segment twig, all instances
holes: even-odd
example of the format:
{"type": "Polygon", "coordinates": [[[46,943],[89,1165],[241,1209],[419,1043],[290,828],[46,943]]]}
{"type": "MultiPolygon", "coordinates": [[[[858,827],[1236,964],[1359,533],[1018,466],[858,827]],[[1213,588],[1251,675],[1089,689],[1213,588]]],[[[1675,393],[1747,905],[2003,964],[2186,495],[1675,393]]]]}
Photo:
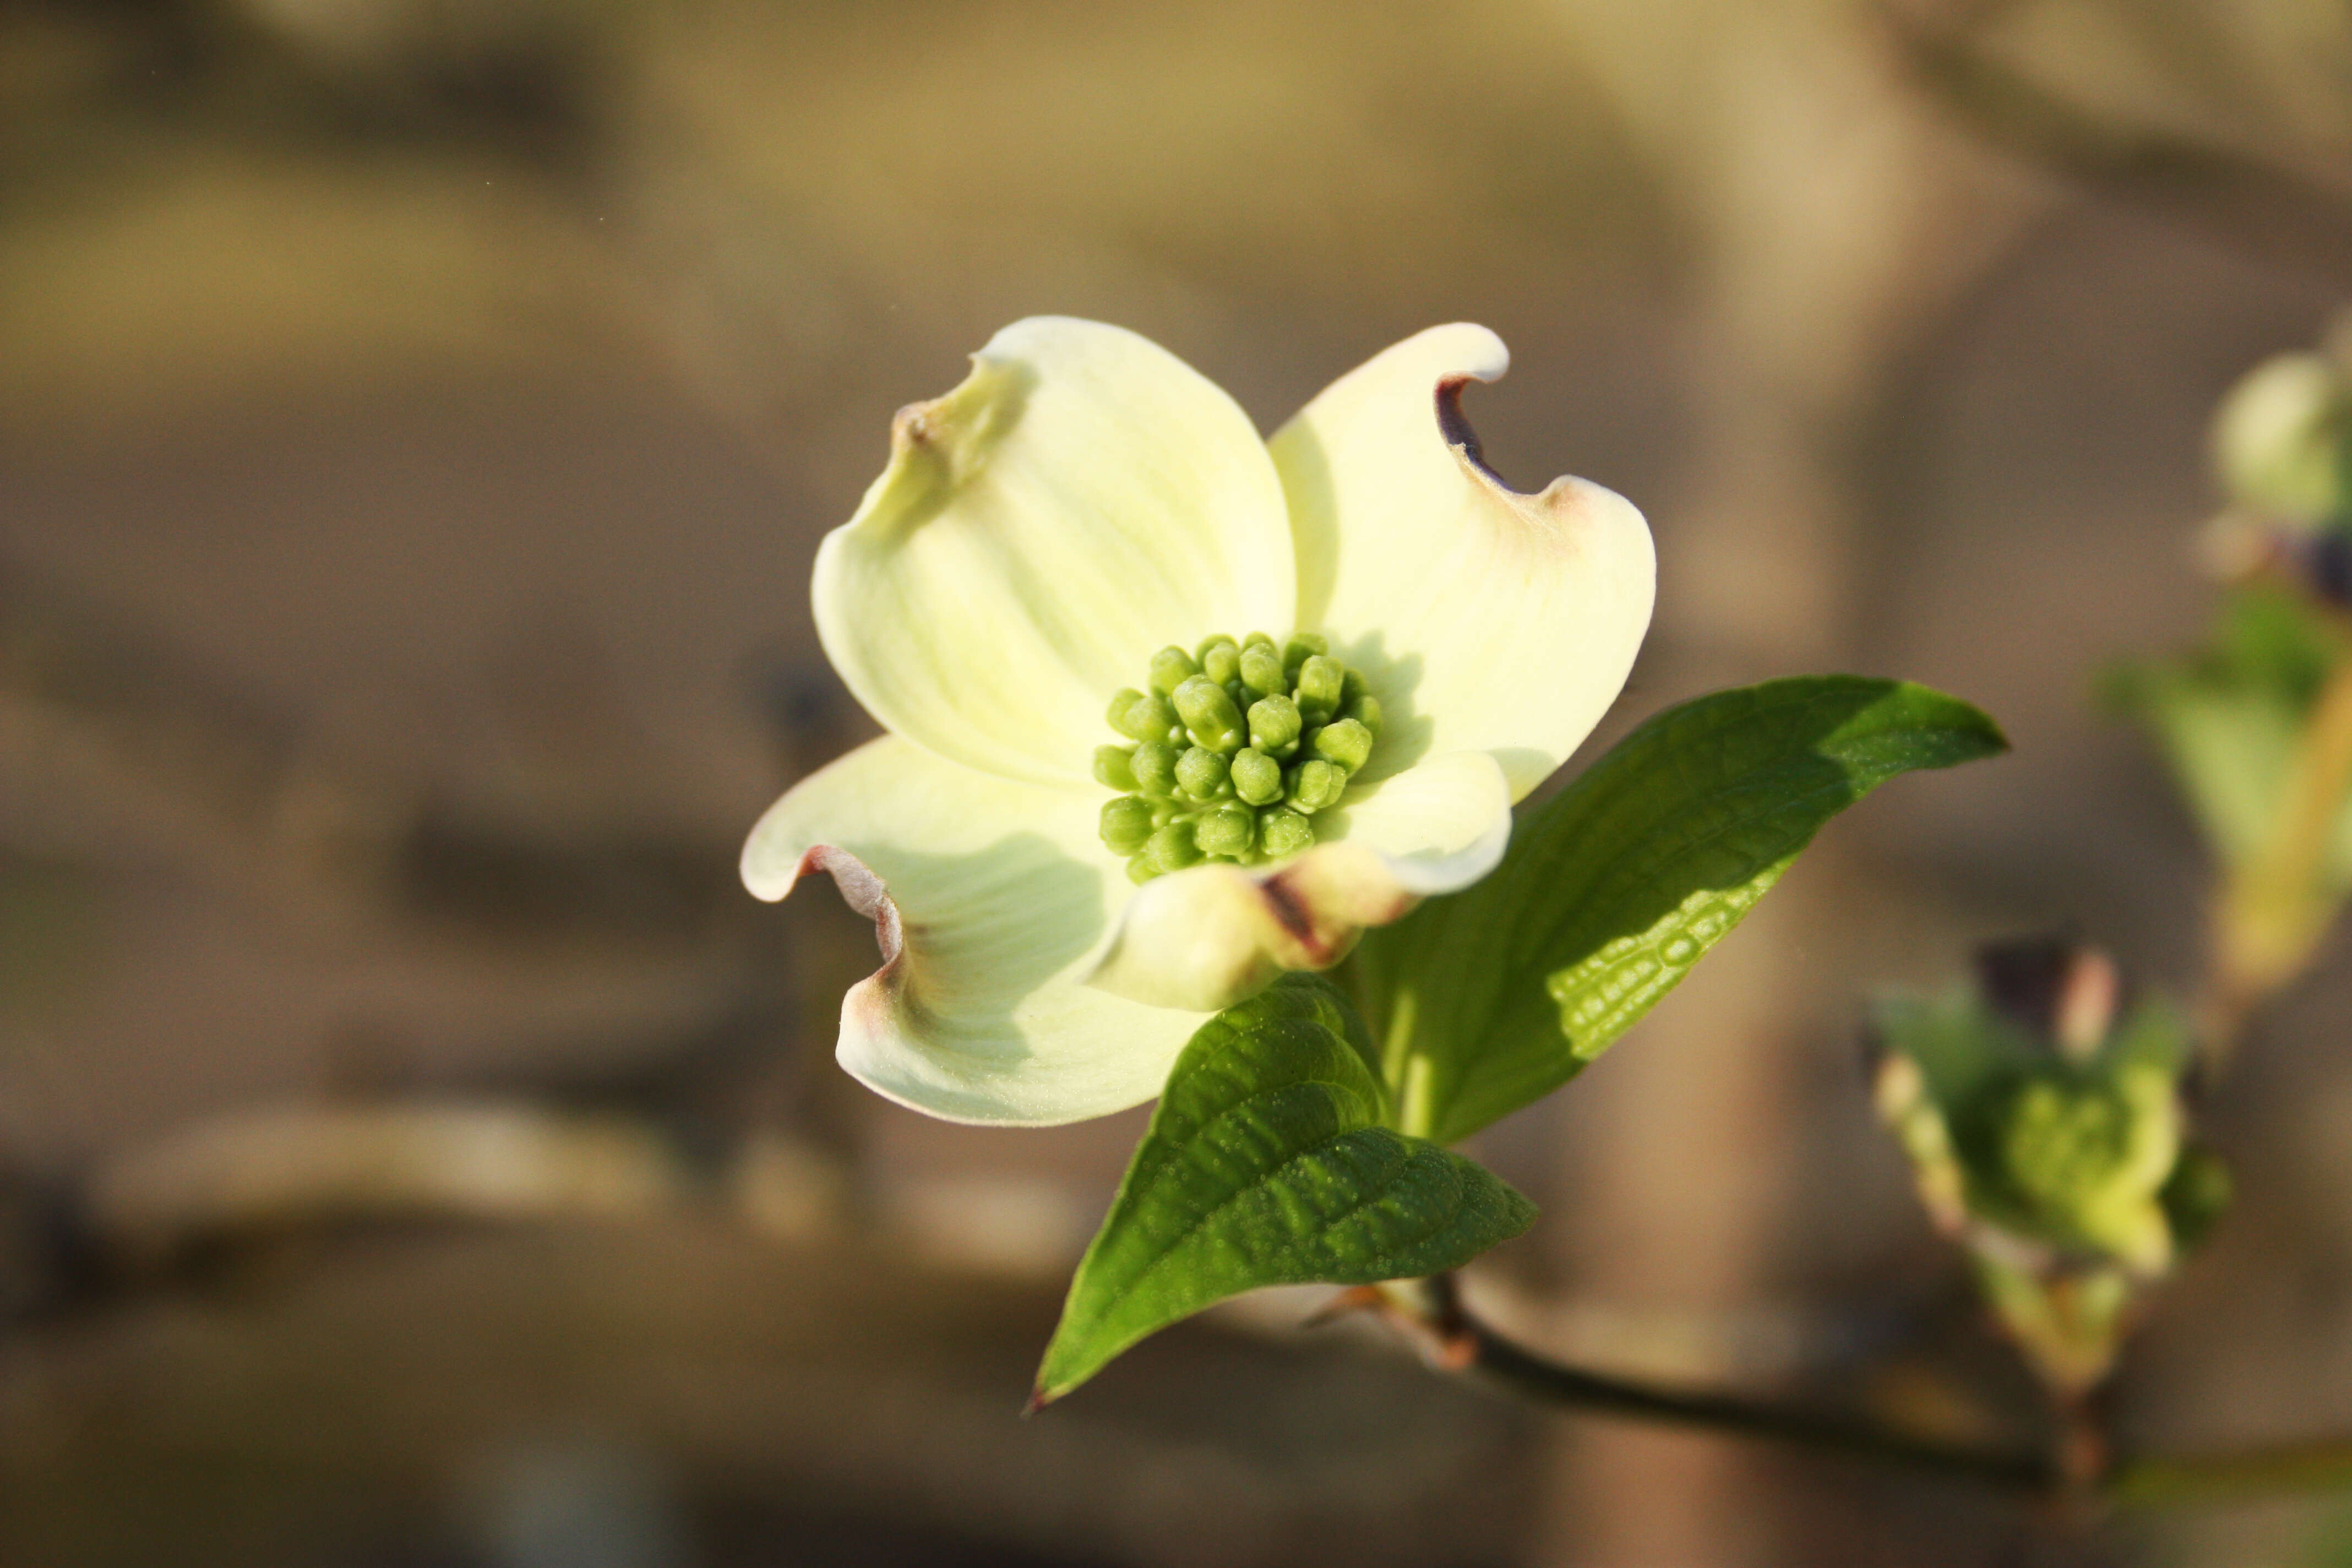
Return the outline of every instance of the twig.
{"type": "Polygon", "coordinates": [[[1829,1413],[1798,1409],[1724,1393],[1664,1389],[1621,1377],[1570,1367],[1534,1353],[1480,1321],[1465,1308],[1450,1276],[1392,1286],[1380,1300],[1384,1315],[1418,1334],[1433,1364],[1480,1379],[1534,1402],[1766,1439],[1888,1466],[1977,1482],[2007,1491],[2041,1494],[2055,1488],[2060,1479],[2054,1463],[2042,1454],[1948,1442],[1829,1413]]]}
{"type": "Polygon", "coordinates": [[[2116,1459],[2084,1449],[2079,1430],[2063,1433],[2062,1452],[2045,1453],[1950,1443],[1850,1417],[1715,1392],[1665,1389],[1623,1377],[1570,1367],[1531,1352],[1483,1323],[1464,1306],[1451,1276],[1346,1291],[1318,1320],[1353,1309],[1373,1310],[1419,1341],[1428,1361],[1438,1369],[1475,1377],[1528,1401],[1570,1409],[1703,1428],[1974,1483],[2037,1501],[2073,1502],[2085,1508],[2193,1506],[2352,1488],[2352,1437],[2333,1437],[2243,1451],[2184,1457],[2150,1456],[2116,1459]]]}

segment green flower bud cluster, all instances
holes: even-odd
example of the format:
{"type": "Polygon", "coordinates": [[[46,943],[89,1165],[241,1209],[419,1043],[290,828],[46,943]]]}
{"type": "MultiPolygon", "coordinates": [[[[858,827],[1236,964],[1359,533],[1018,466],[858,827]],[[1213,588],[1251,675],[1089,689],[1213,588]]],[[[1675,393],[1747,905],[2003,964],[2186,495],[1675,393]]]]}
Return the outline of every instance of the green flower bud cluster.
{"type": "Polygon", "coordinates": [[[1983,979],[1942,999],[1889,997],[1878,1009],[1878,1035],[1888,1050],[1879,1075],[1882,1110],[1912,1154],[1931,1208],[1956,1233],[1997,1230],[2021,1243],[2103,1258],[2150,1277],[2164,1270],[2200,1216],[2180,1211],[2174,1189],[2190,1143],[2179,1084],[2195,1061],[2185,1021],[2158,997],[2122,1008],[2114,967],[2102,954],[2076,952],[2057,944],[2012,943],[1979,954],[1979,967],[2009,988],[1983,979]]]}
{"type": "Polygon", "coordinates": [[[1330,655],[1326,637],[1303,632],[1279,647],[1264,632],[1240,639],[1213,635],[1191,651],[1170,646],[1152,657],[1149,689],[1122,689],[1109,702],[1108,721],[1128,743],[1097,748],[1094,771],[1098,781],[1119,794],[1101,810],[1100,835],[1107,847],[1128,860],[1129,876],[1138,882],[1208,860],[1252,866],[1298,853],[1317,842],[1316,816],[1338,805],[1350,779],[1365,766],[1381,731],[1382,713],[1359,673],[1330,655]]]}
{"type": "Polygon", "coordinates": [[[1941,997],[1890,996],[1877,1009],[1879,1110],[1911,1157],[1921,1195],[1937,1221],[1969,1249],[1980,1290],[2009,1335],[2052,1388],[2072,1394],[2093,1387],[2111,1371],[2137,1301],[2208,1233],[2230,1200],[2229,1171],[2195,1141],[2183,1089],[2198,1060],[2189,1021],[2158,996],[2131,997],[2106,955],[2060,939],[1992,943],[1978,952],[1975,981],[1941,997]]]}

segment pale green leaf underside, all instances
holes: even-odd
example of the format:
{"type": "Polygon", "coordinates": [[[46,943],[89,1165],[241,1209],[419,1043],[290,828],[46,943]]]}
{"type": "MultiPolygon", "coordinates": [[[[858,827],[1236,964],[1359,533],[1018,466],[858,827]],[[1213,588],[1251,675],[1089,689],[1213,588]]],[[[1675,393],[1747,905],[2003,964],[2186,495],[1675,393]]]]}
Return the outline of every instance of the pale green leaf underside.
{"type": "Polygon", "coordinates": [[[1399,1125],[1449,1143],[1556,1089],[1634,1024],[1742,919],[1825,822],[1888,779],[1913,769],[1946,767],[2000,752],[2007,744],[1991,721],[1968,703],[1909,683],[1832,675],[1780,680],[1702,697],[1652,719],[1520,825],[1504,865],[1466,893],[1431,901],[1402,922],[1369,935],[1359,955],[1385,1037],[1383,1073],[1400,1106],[1399,1125]]]}
{"type": "Polygon", "coordinates": [[[1363,1284],[1449,1270],[1528,1227],[1534,1206],[1501,1181],[1470,1161],[1381,1126],[1381,1088],[1366,1062],[1360,1030],[1331,985],[1312,976],[1296,975],[1203,1026],[1181,1055],[1108,1215],[1079,1268],[1036,1382],[1039,1403],[1066,1394],[1139,1339],[1223,1299],[1262,1286],[1305,1283],[1363,1284]]]}

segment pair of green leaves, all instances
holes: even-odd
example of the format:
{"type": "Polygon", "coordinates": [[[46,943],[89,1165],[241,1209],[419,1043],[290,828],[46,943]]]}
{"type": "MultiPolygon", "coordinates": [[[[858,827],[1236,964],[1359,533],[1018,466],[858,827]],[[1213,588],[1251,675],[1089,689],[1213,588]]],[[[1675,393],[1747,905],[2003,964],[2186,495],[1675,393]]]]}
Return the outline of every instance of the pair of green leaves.
{"type": "Polygon", "coordinates": [[[1737,924],[1827,820],[1890,777],[1995,754],[2006,745],[1990,719],[1958,700],[1909,683],[1825,676],[1779,681],[1697,699],[1651,720],[1517,826],[1510,854],[1490,878],[1368,937],[1349,963],[1371,1030],[1329,981],[1297,975],[1205,1025],[1181,1055],[1107,1219],[1080,1266],[1038,1380],[1036,1402],[1060,1397],[1145,1335],[1244,1289],[1281,1283],[1363,1284],[1449,1270],[1528,1227],[1534,1207],[1495,1175],[1442,1147],[1556,1089],[1631,1026],[1737,924]]]}

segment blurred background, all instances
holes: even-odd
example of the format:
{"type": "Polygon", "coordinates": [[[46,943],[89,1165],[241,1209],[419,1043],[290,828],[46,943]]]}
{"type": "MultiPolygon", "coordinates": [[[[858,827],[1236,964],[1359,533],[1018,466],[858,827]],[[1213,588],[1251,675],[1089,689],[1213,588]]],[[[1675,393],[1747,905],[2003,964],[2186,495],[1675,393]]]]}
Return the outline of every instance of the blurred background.
{"type": "MultiPolygon", "coordinates": [[[[2092,700],[2105,663],[2191,638],[2213,600],[2193,564],[2212,404],[2258,358],[2312,342],[2352,286],[2352,15],[2339,0],[1462,0],[1449,7],[1263,0],[1123,6],[1056,0],[8,0],[0,5],[0,1563],[379,1568],[719,1568],[737,1564],[2323,1563],[2352,1539],[2329,1500],[2136,1516],[2067,1543],[2018,1503],[1738,1441],[1529,1411],[1425,1372],[1375,1331],[1297,1330],[1319,1293],[1272,1293],[1159,1338],[1043,1417],[1015,1419],[1067,1277],[1143,1121],[980,1133],[887,1107],[830,1065],[839,993],[872,965],[871,931],[824,892],[761,907],[734,879],[740,838],[781,787],[871,731],[815,648],[805,593],[812,552],[884,462],[890,412],[955,384],[965,354],[1024,313],[1080,313],[1140,329],[1232,390],[1265,427],[1389,342],[1453,318],[1496,327],[1517,367],[1468,403],[1496,467],[1523,487],[1580,472],[1643,507],[1661,550],[1658,623],[1601,745],[1662,706],[1719,685],[1832,668],[1925,679],[1984,705],[2017,743],[2000,763],[1904,780],[1832,827],[1740,933],[1593,1071],[1477,1144],[1547,1215],[1471,1280],[1498,1321],[1589,1363],[1858,1405],[1959,1434],[2031,1433],[2034,1402],[1874,1119],[1857,1039],[1872,994],[1948,980],[1981,937],[2056,928],[2105,942],[2144,982],[2192,986],[2210,872],[2148,750],[2092,700]]],[[[2241,1195],[2217,1241],[2167,1290],[2123,1369],[2117,1421],[2130,1441],[2187,1450],[2352,1427],[2352,953],[2337,940],[2205,1110],[2241,1195]]]]}

